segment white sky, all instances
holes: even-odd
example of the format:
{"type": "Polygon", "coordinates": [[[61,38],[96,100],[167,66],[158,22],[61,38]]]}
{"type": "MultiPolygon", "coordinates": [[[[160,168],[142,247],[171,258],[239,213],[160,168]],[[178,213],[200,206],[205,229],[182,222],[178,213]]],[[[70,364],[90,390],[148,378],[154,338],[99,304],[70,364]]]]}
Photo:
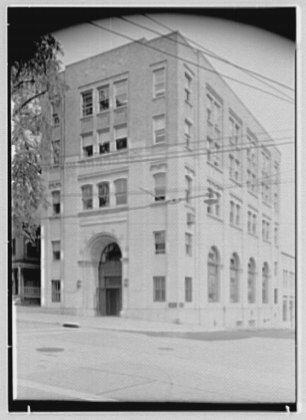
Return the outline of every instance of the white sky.
{"type": "MultiPolygon", "coordinates": [[[[295,89],[295,44],[277,35],[252,27],[223,20],[196,16],[187,16],[172,14],[155,14],[153,18],[178,31],[184,35],[226,59],[291,87],[295,89]]],[[[279,149],[282,154],[281,177],[281,249],[285,251],[294,254],[295,232],[294,222],[295,202],[294,147],[295,105],[226,79],[226,81],[276,142],[293,142],[289,145],[280,145],[279,149]]],[[[63,64],[67,65],[131,41],[88,24],[83,24],[60,31],[54,34],[61,44],[64,51],[63,64]]],[[[135,39],[145,38],[150,39],[159,35],[133,25],[116,18],[97,21],[97,23],[135,39]]],[[[238,70],[219,61],[207,57],[214,67],[220,72],[278,95],[280,94],[238,70]]],[[[170,32],[142,16],[128,16],[128,19],[164,34],[170,32]]],[[[293,98],[295,93],[280,86],[273,85],[278,89],[293,98]]]]}

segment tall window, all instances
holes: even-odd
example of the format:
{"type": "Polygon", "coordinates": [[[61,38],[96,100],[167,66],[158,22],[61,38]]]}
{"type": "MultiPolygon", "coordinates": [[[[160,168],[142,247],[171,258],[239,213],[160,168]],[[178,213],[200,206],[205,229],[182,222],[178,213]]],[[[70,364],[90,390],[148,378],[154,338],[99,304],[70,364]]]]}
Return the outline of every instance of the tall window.
{"type": "Polygon", "coordinates": [[[257,143],[255,139],[249,135],[247,137],[248,143],[248,147],[246,151],[247,155],[247,185],[248,191],[254,194],[258,193],[257,192],[257,182],[258,160],[258,152],[257,143]]]}
{"type": "Polygon", "coordinates": [[[52,241],[52,248],[53,260],[60,260],[61,253],[60,250],[60,241],[52,241]]]}
{"type": "Polygon", "coordinates": [[[127,180],[125,179],[119,179],[114,182],[115,186],[116,205],[128,204],[127,203],[127,180]]]}
{"type": "Polygon", "coordinates": [[[109,100],[109,85],[105,85],[105,86],[98,88],[99,104],[99,111],[101,112],[105,110],[109,109],[110,105],[109,100]]]}
{"type": "Polygon", "coordinates": [[[261,174],[262,182],[261,180],[262,192],[262,198],[263,202],[269,204],[271,200],[271,187],[270,189],[271,181],[271,163],[269,151],[265,150],[262,153],[262,167],[261,174]]]}
{"type": "Polygon", "coordinates": [[[265,262],[262,268],[262,303],[267,304],[269,301],[269,267],[267,262],[265,262]]]}
{"type": "Polygon", "coordinates": [[[191,256],[192,256],[192,235],[189,233],[185,233],[185,245],[186,255],[191,256]]]}
{"type": "Polygon", "coordinates": [[[155,244],[155,254],[165,254],[166,250],[165,235],[165,231],[156,231],[158,232],[154,232],[155,244]]]}
{"type": "Polygon", "coordinates": [[[103,182],[99,184],[98,185],[98,189],[99,203],[99,207],[104,207],[109,205],[109,183],[107,182],[103,182]]]}
{"type": "Polygon", "coordinates": [[[222,107],[220,102],[209,92],[207,95],[207,110],[206,108],[207,116],[207,160],[212,164],[217,167],[222,167],[222,154],[220,152],[222,145],[222,107]]]}
{"type": "Polygon", "coordinates": [[[229,156],[230,162],[230,178],[240,183],[242,179],[241,168],[241,148],[240,150],[241,144],[241,124],[232,116],[230,116],[229,121],[230,130],[229,145],[231,149],[231,152],[229,156]]]}
{"type": "Polygon", "coordinates": [[[283,270],[283,288],[286,289],[288,288],[288,272],[287,270],[283,270]]]}
{"type": "Polygon", "coordinates": [[[89,116],[93,114],[93,93],[91,90],[82,93],[82,116],[84,117],[89,116]]]}
{"type": "Polygon", "coordinates": [[[52,160],[54,165],[58,165],[60,161],[60,140],[53,140],[52,143],[52,160]]]}
{"type": "Polygon", "coordinates": [[[166,141],[165,119],[165,115],[161,115],[153,117],[153,129],[154,139],[154,143],[158,144],[163,143],[166,141]]]}
{"type": "Polygon", "coordinates": [[[99,152],[100,154],[109,153],[110,151],[110,132],[108,128],[107,130],[103,130],[99,132],[98,137],[99,135],[99,152]]]}
{"type": "Polygon", "coordinates": [[[61,300],[61,284],[60,280],[52,280],[51,283],[51,296],[52,302],[60,302],[61,300]]]}
{"type": "Polygon", "coordinates": [[[219,273],[220,269],[219,254],[216,248],[212,247],[209,252],[208,257],[208,302],[219,302],[220,296],[220,292],[219,287],[220,289],[219,280],[219,273]]]}
{"type": "Polygon", "coordinates": [[[82,145],[83,155],[84,157],[88,157],[93,156],[93,136],[92,134],[82,135],[82,145]]]}
{"type": "Polygon", "coordinates": [[[52,201],[53,215],[57,215],[60,214],[61,209],[60,208],[60,202],[61,198],[60,195],[60,191],[53,191],[52,194],[52,201]]]}
{"type": "Polygon", "coordinates": [[[185,74],[185,101],[190,104],[191,103],[192,95],[192,78],[186,71],[185,74]]]}
{"type": "Polygon", "coordinates": [[[256,267],[255,262],[253,258],[250,258],[248,264],[248,303],[255,303],[256,299],[256,267]]]}
{"type": "Polygon", "coordinates": [[[93,190],[92,185],[84,185],[86,186],[82,186],[82,197],[83,209],[85,210],[94,208],[93,207],[93,190]]]}
{"type": "Polygon", "coordinates": [[[165,302],[166,300],[166,280],[164,276],[154,276],[153,279],[153,301],[156,302],[165,302]]]}
{"type": "Polygon", "coordinates": [[[191,139],[191,130],[192,124],[187,120],[185,120],[185,126],[184,124],[185,134],[185,141],[186,147],[190,147],[191,139]]]}
{"type": "Polygon", "coordinates": [[[221,205],[220,207],[221,194],[217,191],[212,188],[208,188],[208,198],[216,198],[218,201],[214,204],[207,204],[207,213],[208,215],[212,215],[218,217],[222,216],[221,215],[221,205]]]}
{"type": "Polygon", "coordinates": [[[239,227],[241,224],[241,204],[233,200],[231,200],[230,203],[230,223],[231,225],[239,227]]]}
{"type": "Polygon", "coordinates": [[[186,202],[189,203],[190,203],[192,192],[192,180],[189,176],[185,176],[185,180],[186,190],[185,189],[186,195],[186,202]]]}
{"type": "Polygon", "coordinates": [[[279,244],[279,241],[278,236],[279,238],[278,231],[278,226],[275,226],[274,229],[274,244],[277,248],[279,244]]]}
{"type": "Polygon", "coordinates": [[[127,105],[128,101],[128,80],[126,79],[115,83],[114,82],[115,100],[115,107],[118,108],[127,105]]]}
{"type": "Polygon", "coordinates": [[[166,173],[158,173],[154,175],[155,187],[155,201],[162,201],[166,199],[166,173]]]}
{"type": "Polygon", "coordinates": [[[235,303],[239,302],[239,259],[237,254],[233,253],[231,258],[230,261],[230,301],[231,303],[235,303]]]}
{"type": "Polygon", "coordinates": [[[185,302],[192,302],[192,278],[190,277],[185,277],[185,302]]]}
{"type": "Polygon", "coordinates": [[[267,220],[263,219],[262,222],[262,239],[265,241],[269,241],[270,239],[270,224],[267,220]]]}
{"type": "Polygon", "coordinates": [[[126,149],[127,147],[127,127],[126,125],[122,125],[122,126],[115,127],[115,135],[116,149],[119,150],[126,149]]]}
{"type": "Polygon", "coordinates": [[[166,75],[165,68],[161,68],[153,71],[153,98],[157,97],[162,96],[165,94],[166,86],[166,75]]]}

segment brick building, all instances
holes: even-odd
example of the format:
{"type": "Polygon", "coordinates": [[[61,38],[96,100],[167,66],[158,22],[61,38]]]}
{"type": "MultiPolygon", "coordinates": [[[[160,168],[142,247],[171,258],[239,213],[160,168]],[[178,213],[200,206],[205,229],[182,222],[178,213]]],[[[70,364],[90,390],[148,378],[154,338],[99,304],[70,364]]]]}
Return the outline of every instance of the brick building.
{"type": "Polygon", "coordinates": [[[67,66],[63,74],[68,88],[63,103],[54,105],[53,114],[52,155],[44,172],[51,205],[42,221],[42,305],[55,310],[91,315],[114,315],[172,322],[199,323],[206,329],[246,327],[274,327],[280,325],[282,317],[282,302],[279,298],[280,278],[274,268],[280,261],[279,229],[280,219],[279,177],[281,154],[263,128],[201,53],[191,47],[179,32],[148,41],[143,39],[67,66]]]}

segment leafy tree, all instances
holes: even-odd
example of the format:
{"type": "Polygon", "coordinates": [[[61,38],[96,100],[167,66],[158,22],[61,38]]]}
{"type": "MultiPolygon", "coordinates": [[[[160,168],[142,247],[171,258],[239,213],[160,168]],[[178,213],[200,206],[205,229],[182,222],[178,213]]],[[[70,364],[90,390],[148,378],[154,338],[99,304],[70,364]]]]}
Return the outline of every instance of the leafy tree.
{"type": "Polygon", "coordinates": [[[58,57],[62,52],[59,43],[50,35],[45,35],[34,41],[28,47],[27,53],[11,59],[9,63],[11,96],[11,131],[12,153],[12,221],[16,234],[23,234],[34,243],[39,225],[39,210],[47,205],[41,172],[42,167],[51,149],[51,126],[52,104],[61,100],[64,89],[64,85],[60,73],[60,67],[61,63],[58,57]]]}

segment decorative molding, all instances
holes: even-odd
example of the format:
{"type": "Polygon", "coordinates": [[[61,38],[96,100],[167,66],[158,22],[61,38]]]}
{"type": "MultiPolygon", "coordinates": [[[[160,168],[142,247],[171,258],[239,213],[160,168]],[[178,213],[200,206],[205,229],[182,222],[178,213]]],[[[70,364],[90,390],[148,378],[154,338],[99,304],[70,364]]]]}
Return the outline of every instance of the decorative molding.
{"type": "Polygon", "coordinates": [[[61,188],[61,182],[59,181],[52,181],[54,182],[49,182],[49,189],[53,189],[54,190],[60,188],[61,188]]]}
{"type": "Polygon", "coordinates": [[[162,162],[160,162],[152,163],[150,166],[150,170],[155,172],[158,171],[162,170],[166,171],[167,169],[167,164],[168,163],[160,161],[162,162]]]}

